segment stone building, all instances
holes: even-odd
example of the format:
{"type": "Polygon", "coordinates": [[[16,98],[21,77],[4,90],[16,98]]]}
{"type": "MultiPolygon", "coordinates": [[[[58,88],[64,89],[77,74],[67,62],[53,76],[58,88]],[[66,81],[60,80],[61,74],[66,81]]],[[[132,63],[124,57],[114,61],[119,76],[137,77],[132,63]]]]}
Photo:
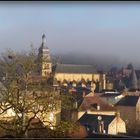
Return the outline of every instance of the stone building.
{"type": "Polygon", "coordinates": [[[126,127],[125,122],[121,119],[119,115],[104,115],[94,114],[86,113],[77,121],[79,122],[83,125],[86,126],[87,130],[91,133],[95,133],[110,134],[116,134],[114,135],[121,133],[126,133],[126,127]]]}
{"type": "Polygon", "coordinates": [[[116,110],[112,105],[110,105],[102,100],[101,99],[101,98],[95,95],[91,96],[86,95],[83,100],[81,104],[79,105],[77,117],[78,117],[78,119],[86,112],[91,113],[89,114],[94,114],[98,115],[96,114],[108,115],[112,115],[116,114],[117,111],[116,110]]]}
{"type": "Polygon", "coordinates": [[[52,65],[51,58],[49,52],[49,50],[47,46],[47,43],[45,35],[43,34],[42,38],[42,42],[40,48],[39,47],[38,60],[39,72],[42,77],[47,77],[52,71],[52,65]]]}
{"type": "Polygon", "coordinates": [[[134,95],[134,93],[130,94],[132,95],[127,95],[120,100],[120,101],[115,104],[115,105],[117,109],[120,113],[121,118],[128,124],[134,121],[139,120],[140,120],[140,99],[139,95],[134,95]]]}
{"type": "MultiPolygon", "coordinates": [[[[97,71],[94,66],[90,65],[80,65],[66,64],[62,64],[58,63],[55,65],[53,65],[51,59],[48,47],[47,48],[47,43],[45,35],[43,35],[42,38],[42,43],[39,49],[38,57],[38,61],[39,71],[40,76],[46,78],[50,76],[50,74],[53,75],[53,80],[57,81],[59,87],[62,84],[66,83],[73,82],[73,85],[77,85],[78,83],[84,79],[88,84],[89,80],[91,82],[90,85],[91,88],[95,88],[92,86],[94,86],[93,82],[98,84],[99,82],[99,89],[105,89],[106,87],[106,79],[105,74],[102,73],[97,71]]],[[[52,83],[54,83],[53,81],[52,83]]]]}
{"type": "MultiPolygon", "coordinates": [[[[58,64],[54,67],[56,67],[54,71],[53,70],[54,74],[54,78],[61,83],[65,80],[69,82],[72,81],[72,82],[74,81],[75,83],[75,80],[77,84],[84,79],[85,81],[86,82],[91,81],[91,83],[90,83],[92,88],[94,88],[93,82],[99,82],[100,84],[99,86],[103,89],[105,89],[106,84],[105,75],[106,74],[102,74],[97,71],[93,66],[89,65],[81,65],[65,64],[58,64]]],[[[81,84],[87,86],[85,85],[87,84],[83,83],[81,84]]]]}

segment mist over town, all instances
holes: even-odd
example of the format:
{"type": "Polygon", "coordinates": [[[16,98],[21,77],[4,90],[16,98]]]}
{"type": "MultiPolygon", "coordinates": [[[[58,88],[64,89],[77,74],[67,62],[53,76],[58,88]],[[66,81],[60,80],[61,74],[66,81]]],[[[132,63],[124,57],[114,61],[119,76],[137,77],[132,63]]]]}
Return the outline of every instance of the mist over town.
{"type": "Polygon", "coordinates": [[[47,1],[45,2],[0,2],[0,69],[0,138],[57,138],[61,139],[68,138],[138,138],[140,137],[140,59],[139,51],[140,41],[139,37],[140,31],[140,2],[55,2],[47,1]]]}

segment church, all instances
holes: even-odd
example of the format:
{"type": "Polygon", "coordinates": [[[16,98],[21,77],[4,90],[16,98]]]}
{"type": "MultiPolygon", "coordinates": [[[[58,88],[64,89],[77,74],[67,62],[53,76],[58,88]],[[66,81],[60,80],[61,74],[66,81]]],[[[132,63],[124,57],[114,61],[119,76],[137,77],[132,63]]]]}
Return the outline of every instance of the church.
{"type": "Polygon", "coordinates": [[[53,64],[51,59],[49,49],[47,45],[46,37],[43,33],[42,38],[42,42],[40,48],[39,46],[38,59],[39,75],[43,78],[48,78],[50,75],[53,76],[53,86],[66,86],[70,85],[75,87],[81,84],[81,86],[85,87],[88,86],[94,88],[94,83],[97,82],[98,82],[102,90],[106,88],[106,75],[96,70],[94,66],[90,65],[84,65],[66,64],[60,64],[62,63],[53,64]]]}

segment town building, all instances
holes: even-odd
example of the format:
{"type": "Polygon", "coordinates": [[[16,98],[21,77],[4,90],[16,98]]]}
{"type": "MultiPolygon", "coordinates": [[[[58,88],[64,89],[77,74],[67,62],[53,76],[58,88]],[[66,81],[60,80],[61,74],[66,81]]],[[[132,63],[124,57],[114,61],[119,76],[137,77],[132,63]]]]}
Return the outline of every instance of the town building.
{"type": "Polygon", "coordinates": [[[124,95],[126,96],[124,97],[119,101],[115,104],[116,109],[120,112],[120,115],[123,120],[128,124],[130,124],[132,122],[139,121],[140,119],[140,96],[139,98],[140,92],[139,95],[134,95],[133,91],[132,93],[131,91],[131,96],[129,92],[128,94],[130,95],[124,95]]]}
{"type": "Polygon", "coordinates": [[[44,77],[45,77],[49,75],[52,71],[52,65],[51,58],[49,52],[49,50],[47,46],[47,43],[45,35],[43,34],[42,38],[42,42],[40,48],[39,47],[38,60],[39,72],[43,78],[44,77]]]}
{"type": "MultiPolygon", "coordinates": [[[[102,73],[95,69],[95,67],[91,65],[80,65],[68,64],[64,64],[56,63],[58,64],[53,64],[51,59],[49,50],[47,46],[47,43],[45,35],[42,36],[42,41],[41,45],[39,49],[38,57],[39,75],[43,78],[48,78],[50,75],[53,76],[53,80],[55,80],[55,84],[54,86],[60,86],[65,84],[66,86],[71,82],[73,86],[78,85],[80,81],[85,80],[86,84],[85,85],[90,83],[90,87],[94,89],[94,83],[98,83],[100,87],[100,89],[105,89],[106,87],[106,78],[105,74],[102,73]],[[58,85],[56,85],[57,82],[58,85]]],[[[53,81],[52,84],[54,83],[53,81]]]]}
{"type": "Polygon", "coordinates": [[[103,101],[111,105],[114,105],[115,104],[125,96],[125,95],[118,93],[105,93],[107,94],[102,94],[100,97],[103,101]]]}
{"type": "Polygon", "coordinates": [[[105,115],[109,114],[112,115],[116,114],[117,110],[116,112],[116,108],[115,108],[111,105],[110,105],[102,100],[101,99],[98,95],[97,97],[95,94],[92,96],[86,95],[83,100],[81,104],[78,109],[78,119],[86,112],[88,112],[92,114],[100,114],[104,115],[107,114],[105,115]]]}
{"type": "Polygon", "coordinates": [[[121,119],[119,115],[115,114],[117,115],[107,115],[91,114],[86,112],[78,121],[79,122],[83,125],[86,126],[87,130],[91,133],[95,133],[110,134],[115,134],[126,133],[126,127],[125,122],[121,119]]]}

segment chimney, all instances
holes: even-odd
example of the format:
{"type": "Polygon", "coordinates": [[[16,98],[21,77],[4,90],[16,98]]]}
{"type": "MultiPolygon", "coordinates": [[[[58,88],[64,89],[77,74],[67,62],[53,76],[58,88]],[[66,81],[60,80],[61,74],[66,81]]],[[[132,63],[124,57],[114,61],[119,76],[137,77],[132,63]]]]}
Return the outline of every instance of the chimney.
{"type": "Polygon", "coordinates": [[[100,110],[100,105],[96,103],[90,105],[96,109],[96,110],[100,110]]]}
{"type": "Polygon", "coordinates": [[[116,112],[116,119],[117,123],[118,123],[120,116],[120,112],[116,112]]]}
{"type": "Polygon", "coordinates": [[[98,133],[101,133],[102,131],[101,125],[102,119],[101,115],[100,117],[99,115],[97,119],[98,119],[98,133]]]}
{"type": "Polygon", "coordinates": [[[105,129],[104,128],[104,121],[102,120],[98,120],[98,133],[103,133],[101,134],[106,133],[105,129]]]}
{"type": "Polygon", "coordinates": [[[116,112],[116,117],[119,118],[120,118],[120,112],[116,112]]]}
{"type": "Polygon", "coordinates": [[[101,105],[97,104],[97,110],[100,110],[100,106],[101,105]]]}
{"type": "Polygon", "coordinates": [[[83,95],[84,98],[86,95],[85,91],[84,90],[82,95],[83,95]]]}
{"type": "Polygon", "coordinates": [[[116,112],[116,133],[118,133],[118,128],[119,126],[118,125],[120,116],[120,112],[116,112]]]}
{"type": "Polygon", "coordinates": [[[104,126],[104,121],[102,119],[101,124],[101,133],[105,133],[104,126]]]}

